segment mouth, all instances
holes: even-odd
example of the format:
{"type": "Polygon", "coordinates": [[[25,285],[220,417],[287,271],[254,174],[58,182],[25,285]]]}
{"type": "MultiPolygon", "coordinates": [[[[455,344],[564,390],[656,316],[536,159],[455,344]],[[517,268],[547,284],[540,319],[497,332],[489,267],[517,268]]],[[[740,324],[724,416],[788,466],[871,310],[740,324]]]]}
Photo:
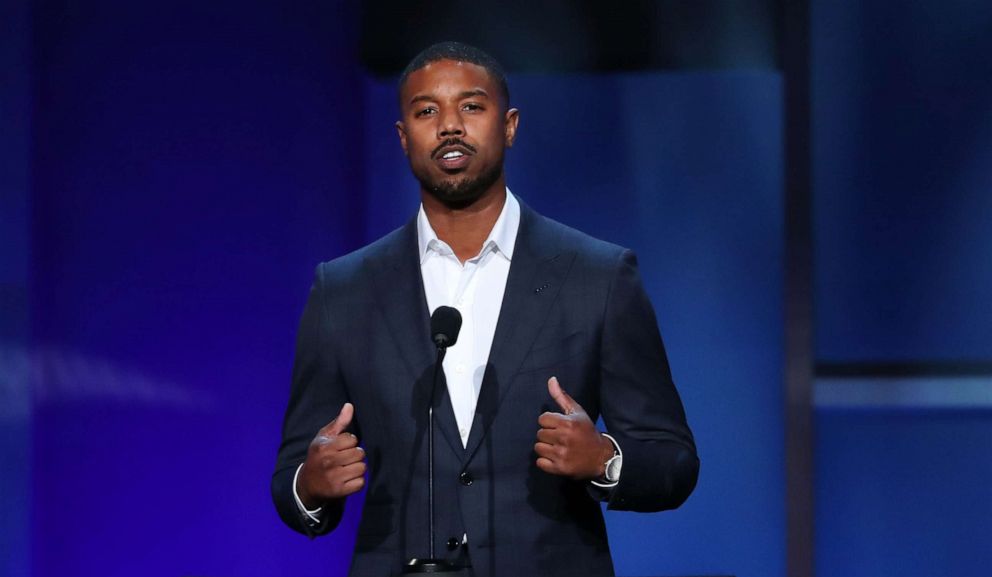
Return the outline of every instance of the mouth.
{"type": "Polygon", "coordinates": [[[461,141],[449,141],[444,143],[432,152],[432,157],[441,168],[446,171],[456,171],[461,169],[468,165],[475,152],[475,148],[461,141]]]}

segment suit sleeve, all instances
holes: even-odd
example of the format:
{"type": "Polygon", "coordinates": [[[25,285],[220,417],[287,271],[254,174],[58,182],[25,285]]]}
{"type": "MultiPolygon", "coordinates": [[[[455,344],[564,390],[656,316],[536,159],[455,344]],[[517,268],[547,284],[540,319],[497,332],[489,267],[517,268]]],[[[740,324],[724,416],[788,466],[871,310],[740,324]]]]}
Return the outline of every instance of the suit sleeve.
{"type": "Polygon", "coordinates": [[[333,348],[329,342],[331,326],[324,300],[326,295],[323,279],[322,266],[318,266],[298,330],[290,396],[283,423],[282,440],[271,484],[272,497],[279,515],[289,527],[312,538],[329,532],[337,526],[343,514],[344,500],[324,505],[319,524],[313,522],[300,510],[295,501],[292,486],[296,469],[305,459],[309,445],[318,430],[334,418],[348,399],[333,354],[333,348]]]}
{"type": "Polygon", "coordinates": [[[625,250],[619,257],[605,311],[601,348],[601,372],[600,405],[606,427],[622,449],[624,457],[619,483],[610,493],[607,504],[610,509],[650,512],[678,508],[695,488],[699,466],[694,439],[687,423],[682,403],[673,381],[653,308],[642,285],[633,251],[625,250]]]}

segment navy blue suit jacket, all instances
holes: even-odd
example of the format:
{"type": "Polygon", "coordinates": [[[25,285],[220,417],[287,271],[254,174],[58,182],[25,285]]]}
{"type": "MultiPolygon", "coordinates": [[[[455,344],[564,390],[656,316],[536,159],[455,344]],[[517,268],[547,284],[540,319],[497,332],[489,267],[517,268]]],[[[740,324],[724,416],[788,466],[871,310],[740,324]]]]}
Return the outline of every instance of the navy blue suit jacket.
{"type": "MultiPolygon", "coordinates": [[[[694,442],[673,382],[652,307],[642,287],[633,252],[595,239],[542,216],[521,203],[521,220],[498,323],[467,446],[463,448],[446,388],[440,387],[436,410],[435,469],[437,553],[464,559],[465,549],[448,550],[447,541],[468,535],[467,551],[476,577],[608,575],[614,574],[601,509],[587,484],[548,474],[536,468],[533,448],[541,412],[559,410],[547,391],[547,379],[553,375],[594,421],[600,416],[625,453],[620,485],[601,495],[612,510],[657,511],[680,506],[695,486],[699,467],[694,442]]],[[[309,526],[291,496],[293,476],[316,432],[335,416],[345,401],[355,404],[353,429],[367,453],[370,476],[350,574],[380,576],[398,573],[405,559],[427,556],[426,408],[435,354],[429,333],[429,317],[419,264],[416,220],[360,250],[319,266],[300,324],[291,392],[271,491],[279,513],[289,526],[312,537],[331,531],[340,519],[344,503],[329,507],[321,526],[309,526]]]]}

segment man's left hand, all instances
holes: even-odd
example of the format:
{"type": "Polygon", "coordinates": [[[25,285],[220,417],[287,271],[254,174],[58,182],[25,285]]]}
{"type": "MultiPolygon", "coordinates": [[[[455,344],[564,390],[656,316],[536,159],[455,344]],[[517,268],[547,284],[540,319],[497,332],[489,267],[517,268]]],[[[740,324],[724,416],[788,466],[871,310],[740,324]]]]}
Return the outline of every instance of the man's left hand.
{"type": "Polygon", "coordinates": [[[546,412],[537,419],[540,427],[534,449],[538,456],[535,464],[545,472],[578,480],[590,480],[603,477],[605,470],[605,462],[615,454],[613,444],[600,433],[582,407],[562,389],[556,377],[551,377],[548,382],[549,393],[561,409],[562,413],[546,412]]]}

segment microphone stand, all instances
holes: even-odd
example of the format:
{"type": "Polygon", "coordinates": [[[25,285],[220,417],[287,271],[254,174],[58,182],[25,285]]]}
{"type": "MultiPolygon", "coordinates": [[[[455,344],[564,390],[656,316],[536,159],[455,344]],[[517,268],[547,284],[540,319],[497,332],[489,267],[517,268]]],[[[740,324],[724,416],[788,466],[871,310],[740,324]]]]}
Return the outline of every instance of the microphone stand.
{"type": "Polygon", "coordinates": [[[435,521],[434,488],[434,407],[438,379],[447,348],[447,346],[438,343],[437,353],[433,379],[429,396],[428,415],[428,496],[429,520],[429,557],[425,559],[412,559],[404,566],[403,574],[431,573],[447,573],[459,570],[446,560],[435,558],[435,521]]]}

